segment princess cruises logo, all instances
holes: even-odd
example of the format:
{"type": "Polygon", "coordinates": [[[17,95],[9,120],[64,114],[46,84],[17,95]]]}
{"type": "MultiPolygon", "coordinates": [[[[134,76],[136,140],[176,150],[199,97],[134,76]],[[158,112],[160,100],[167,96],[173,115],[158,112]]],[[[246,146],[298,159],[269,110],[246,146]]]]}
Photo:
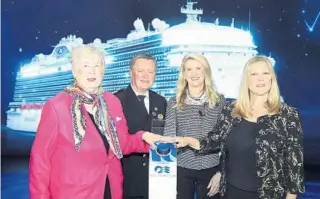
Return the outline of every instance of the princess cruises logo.
{"type": "Polygon", "coordinates": [[[166,166],[156,166],[154,169],[155,172],[160,174],[165,173],[169,174],[170,172],[170,167],[166,166]]]}

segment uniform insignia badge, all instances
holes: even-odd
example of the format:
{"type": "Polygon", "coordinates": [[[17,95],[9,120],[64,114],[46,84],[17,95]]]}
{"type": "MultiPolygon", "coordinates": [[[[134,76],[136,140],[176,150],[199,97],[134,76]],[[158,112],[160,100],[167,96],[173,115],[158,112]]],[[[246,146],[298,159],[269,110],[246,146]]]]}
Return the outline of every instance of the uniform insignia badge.
{"type": "Polygon", "coordinates": [[[163,115],[161,114],[162,113],[158,114],[158,119],[161,120],[163,119],[163,115]]]}

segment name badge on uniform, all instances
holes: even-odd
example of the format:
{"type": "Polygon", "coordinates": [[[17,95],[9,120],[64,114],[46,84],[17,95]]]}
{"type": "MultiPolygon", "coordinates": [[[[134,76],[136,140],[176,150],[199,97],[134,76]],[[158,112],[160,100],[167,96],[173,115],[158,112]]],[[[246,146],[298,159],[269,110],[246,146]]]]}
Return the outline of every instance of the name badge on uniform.
{"type": "Polygon", "coordinates": [[[156,149],[150,149],[149,168],[149,199],[176,199],[177,191],[177,170],[176,149],[173,143],[156,143],[156,149]]]}

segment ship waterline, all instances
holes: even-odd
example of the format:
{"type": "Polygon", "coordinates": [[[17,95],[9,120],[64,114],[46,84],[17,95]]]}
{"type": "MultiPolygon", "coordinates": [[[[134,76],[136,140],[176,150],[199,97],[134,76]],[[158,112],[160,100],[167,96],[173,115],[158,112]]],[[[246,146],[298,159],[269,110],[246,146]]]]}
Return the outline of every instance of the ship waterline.
{"type": "MultiPolygon", "coordinates": [[[[193,8],[195,2],[188,1],[186,6],[181,8],[180,12],[186,15],[186,21],[181,24],[170,27],[167,23],[158,19],[153,19],[152,24],[153,30],[145,30],[142,20],[138,18],[133,24],[135,29],[124,38],[118,38],[109,40],[105,43],[98,39],[94,40],[91,44],[99,48],[105,53],[106,69],[102,85],[105,90],[112,92],[127,87],[130,82],[129,71],[129,64],[132,57],[139,54],[148,54],[153,56],[157,61],[157,68],[156,79],[152,89],[167,98],[175,95],[176,83],[178,78],[179,68],[182,60],[185,55],[189,53],[196,53],[203,54],[209,61],[214,81],[215,89],[224,94],[226,98],[236,98],[243,68],[248,59],[258,54],[251,33],[248,31],[236,28],[233,19],[230,26],[220,26],[218,18],[214,23],[200,22],[198,15],[202,15],[202,10],[193,8]]],[[[30,63],[25,64],[17,75],[13,101],[9,105],[9,109],[7,112],[7,127],[15,130],[30,131],[35,132],[39,122],[41,113],[42,106],[47,100],[63,90],[72,81],[72,77],[70,61],[70,52],[72,48],[83,45],[83,40],[72,35],[62,39],[54,48],[50,55],[37,54],[30,63]]],[[[275,63],[274,59],[270,57],[271,61],[275,63]]]]}

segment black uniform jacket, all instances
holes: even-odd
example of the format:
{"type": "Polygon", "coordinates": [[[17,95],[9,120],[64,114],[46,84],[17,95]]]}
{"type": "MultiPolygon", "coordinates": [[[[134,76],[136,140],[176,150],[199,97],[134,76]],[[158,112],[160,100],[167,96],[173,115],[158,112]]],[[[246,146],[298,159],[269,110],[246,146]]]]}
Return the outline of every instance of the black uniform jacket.
{"type": "MultiPolygon", "coordinates": [[[[129,86],[125,89],[122,89],[114,93],[119,99],[120,99],[127,122],[129,131],[129,133],[133,134],[141,130],[148,131],[152,132],[152,122],[160,119],[164,120],[167,103],[166,99],[162,96],[153,91],[149,90],[149,115],[143,102],[139,101],[131,86],[129,86]]],[[[123,193],[124,197],[148,197],[148,172],[149,154],[130,154],[132,155],[125,156],[122,160],[122,162],[124,177],[123,193]]]]}

